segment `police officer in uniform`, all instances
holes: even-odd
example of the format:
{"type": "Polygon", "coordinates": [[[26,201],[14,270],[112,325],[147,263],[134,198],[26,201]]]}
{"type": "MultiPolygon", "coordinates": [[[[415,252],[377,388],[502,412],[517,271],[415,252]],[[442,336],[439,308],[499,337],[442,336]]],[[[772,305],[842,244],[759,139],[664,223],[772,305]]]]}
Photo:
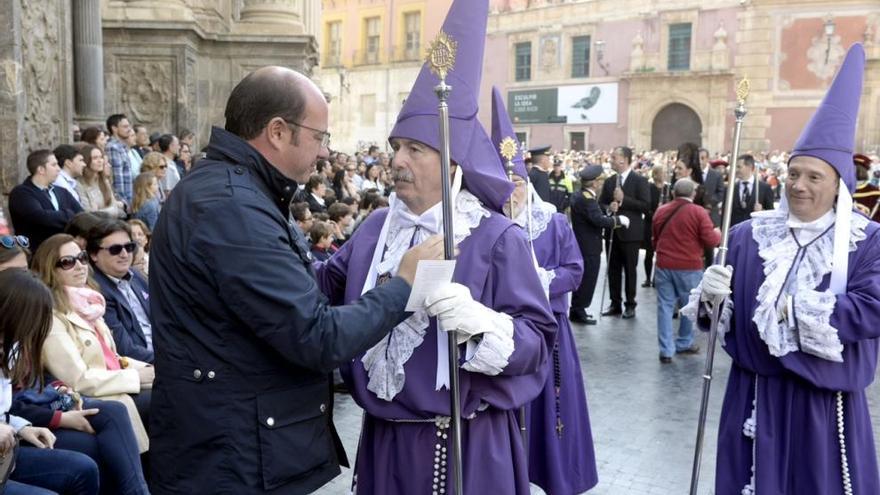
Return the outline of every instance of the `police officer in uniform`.
{"type": "Polygon", "coordinates": [[[572,196],[571,205],[571,218],[573,231],[584,261],[584,274],[578,289],[573,293],[569,318],[572,322],[595,325],[597,321],[585,312],[591,304],[599,274],[603,241],[603,230],[616,228],[628,222],[629,218],[606,215],[600,207],[597,198],[605,179],[601,165],[588,165],[579,172],[582,190],[572,196]]]}
{"type": "Polygon", "coordinates": [[[549,174],[551,167],[550,162],[551,160],[549,155],[550,145],[529,150],[532,167],[529,172],[529,179],[533,187],[539,196],[543,201],[550,202],[550,183],[549,174]]]}

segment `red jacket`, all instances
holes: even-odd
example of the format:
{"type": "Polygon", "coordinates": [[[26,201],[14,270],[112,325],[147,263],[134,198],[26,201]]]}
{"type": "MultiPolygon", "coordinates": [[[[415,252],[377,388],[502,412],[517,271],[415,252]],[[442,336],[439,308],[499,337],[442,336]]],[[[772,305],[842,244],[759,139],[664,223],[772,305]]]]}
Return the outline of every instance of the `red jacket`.
{"type": "Polygon", "coordinates": [[[721,239],[720,233],[714,228],[713,223],[706,209],[683,198],[678,198],[660,207],[654,214],[652,226],[652,241],[657,256],[656,265],[659,268],[677,270],[703,270],[703,253],[705,249],[718,246],[721,239]],[[674,213],[675,215],[666,224],[666,220],[674,213]],[[674,212],[683,204],[680,209],[674,212]],[[662,226],[663,230],[659,232],[662,226]]]}

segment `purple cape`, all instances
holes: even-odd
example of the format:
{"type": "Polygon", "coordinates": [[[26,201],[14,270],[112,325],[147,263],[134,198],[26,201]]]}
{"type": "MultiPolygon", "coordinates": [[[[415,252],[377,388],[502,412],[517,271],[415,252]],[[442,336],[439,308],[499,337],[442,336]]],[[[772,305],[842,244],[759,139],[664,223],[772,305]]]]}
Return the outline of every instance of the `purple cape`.
{"type": "Polygon", "coordinates": [[[552,495],[572,495],[584,492],[597,485],[598,478],[583,377],[576,346],[568,319],[569,302],[568,295],[578,287],[583,273],[583,261],[572,230],[563,214],[555,213],[547,227],[532,243],[539,266],[556,274],[550,285],[550,302],[558,324],[557,341],[549,366],[549,373],[542,392],[529,407],[529,476],[531,481],[552,495]],[[561,424],[561,431],[556,428],[561,424]]]}
{"type": "MultiPolygon", "coordinates": [[[[757,243],[752,238],[752,224],[751,219],[737,226],[731,233],[729,264],[734,267],[733,291],[734,309],[729,331],[725,336],[724,347],[733,360],[720,420],[716,469],[716,495],[739,495],[751,476],[753,441],[743,434],[743,424],[751,414],[756,382],[758,387],[755,462],[756,494],[813,494],[834,495],[843,493],[841,464],[836,409],[836,391],[843,391],[847,457],[854,493],[880,493],[876,455],[865,389],[873,380],[876,373],[880,314],[880,225],[871,222],[866,229],[867,238],[859,243],[856,251],[850,253],[847,293],[838,297],[830,321],[844,346],[842,362],[834,362],[797,351],[778,358],[770,355],[766,344],[761,339],[752,318],[758,303],[755,296],[764,279],[757,243]]],[[[816,290],[828,289],[830,275],[826,275],[816,290]]]]}
{"type": "MultiPolygon", "coordinates": [[[[470,288],[475,299],[488,307],[513,317],[515,348],[505,369],[497,377],[460,370],[462,417],[476,416],[462,421],[463,478],[465,494],[498,493],[528,495],[528,469],[516,419],[517,409],[533,400],[543,387],[557,327],[536,272],[522,268],[531,257],[524,234],[501,214],[491,213],[461,243],[453,280],[470,288]]],[[[431,493],[434,474],[434,453],[437,431],[433,423],[411,423],[391,422],[386,419],[420,420],[449,415],[449,392],[434,390],[437,359],[435,319],[431,319],[426,335],[405,365],[406,381],[403,389],[391,402],[382,400],[367,389],[368,377],[359,356],[341,370],[354,399],[366,412],[357,458],[356,481],[358,494],[402,494],[431,493]]],[[[323,291],[335,304],[349,303],[359,298],[387,209],[372,213],[345,244],[317,273],[323,291]]],[[[452,493],[450,481],[446,493],[452,493]]]]}

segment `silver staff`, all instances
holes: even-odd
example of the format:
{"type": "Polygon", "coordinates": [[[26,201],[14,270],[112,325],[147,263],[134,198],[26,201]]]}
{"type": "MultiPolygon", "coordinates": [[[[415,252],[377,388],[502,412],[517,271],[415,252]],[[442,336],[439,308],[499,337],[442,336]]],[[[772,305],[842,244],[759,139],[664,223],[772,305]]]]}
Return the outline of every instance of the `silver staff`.
{"type": "MultiPolygon", "coordinates": [[[[703,379],[702,396],[689,495],[696,495],[698,486],[702,453],[708,406],[714,362],[714,354],[716,343],[722,303],[713,304],[711,322],[703,379]]],[[[736,87],[737,103],[735,110],[736,119],[732,154],[735,160],[739,155],[739,151],[742,124],[747,112],[745,102],[750,90],[750,84],[747,78],[743,78],[736,87]]],[[[721,244],[717,256],[716,263],[725,266],[728,248],[732,206],[734,201],[734,187],[727,187],[723,215],[721,244]]],[[[736,165],[728,169],[728,184],[735,184],[736,165]]]]}
{"type": "MultiPolygon", "coordinates": [[[[441,31],[431,44],[426,59],[432,72],[439,76],[440,82],[434,89],[439,101],[438,105],[440,124],[441,181],[444,243],[444,256],[446,260],[454,259],[453,209],[450,176],[450,143],[448,98],[453,88],[446,84],[446,77],[455,65],[457,42],[441,31]]],[[[460,392],[459,373],[459,356],[456,332],[450,331],[448,335],[448,362],[450,382],[450,392],[452,455],[452,465],[455,494],[462,495],[463,489],[460,392]]]]}
{"type": "MultiPolygon", "coordinates": [[[[514,184],[514,164],[512,160],[518,152],[518,148],[515,140],[510,137],[506,137],[499,145],[499,151],[501,155],[506,161],[506,169],[509,180],[514,184]]],[[[520,430],[526,455],[528,455],[528,437],[526,419],[526,410],[524,405],[519,409],[519,416],[520,430]]],[[[514,202],[514,193],[511,193],[509,200],[509,216],[513,222],[517,215],[514,202]]],[[[530,209],[527,205],[527,218],[530,218],[530,209]]],[[[529,196],[528,185],[526,182],[526,195],[529,196]]],[[[529,227],[529,241],[531,244],[531,232],[529,227]]]]}

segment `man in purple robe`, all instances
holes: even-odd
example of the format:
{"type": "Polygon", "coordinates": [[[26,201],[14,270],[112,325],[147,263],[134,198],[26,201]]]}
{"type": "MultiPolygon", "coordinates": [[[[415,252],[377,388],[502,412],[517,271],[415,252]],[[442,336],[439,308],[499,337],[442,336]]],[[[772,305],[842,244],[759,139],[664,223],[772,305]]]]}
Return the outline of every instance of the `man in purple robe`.
{"type": "Polygon", "coordinates": [[[720,420],[715,494],[880,494],[880,481],[865,390],[876,373],[880,314],[880,227],[852,209],[852,192],[856,186],[852,158],[865,59],[864,49],[858,44],[852,47],[826,96],[796,144],[790,160],[784,199],[778,210],[758,212],[731,231],[728,267],[711,266],[682,314],[701,315],[709,304],[723,304],[719,330],[725,350],[734,358],[720,420]]]}
{"type": "MultiPolygon", "coordinates": [[[[510,202],[504,205],[505,214],[524,230],[529,240],[538,270],[558,326],[557,339],[547,366],[549,370],[542,392],[529,406],[527,423],[529,456],[529,479],[550,495],[572,495],[585,492],[597,484],[598,478],[583,377],[576,346],[568,319],[571,293],[578,288],[583,272],[583,260],[573,232],[566,217],[551,203],[543,201],[528,181],[528,174],[520,151],[513,159],[513,182],[516,186],[512,195],[513,213],[510,202]]],[[[492,140],[497,150],[505,138],[517,139],[499,91],[493,86],[492,129],[492,140]]]]}
{"type": "MultiPolygon", "coordinates": [[[[460,50],[447,82],[454,88],[449,100],[453,192],[454,238],[458,251],[452,284],[441,285],[426,301],[426,306],[395,327],[388,337],[341,369],[355,401],[366,410],[353,481],[355,494],[399,494],[452,493],[449,384],[446,331],[456,330],[463,356],[460,369],[462,428],[463,490],[466,495],[491,493],[529,494],[528,465],[517,422],[517,410],[535,398],[543,387],[557,327],[539,279],[523,232],[499,212],[513,187],[504,174],[503,168],[488,136],[476,117],[489,0],[454,0],[442,30],[458,43],[460,50]]],[[[399,258],[408,247],[442,230],[441,182],[437,101],[432,88],[438,84],[437,78],[424,66],[389,138],[395,153],[392,165],[396,191],[389,199],[389,208],[372,213],[342,248],[319,270],[318,276],[324,293],[337,304],[352,301],[396,272],[399,258]]]]}

